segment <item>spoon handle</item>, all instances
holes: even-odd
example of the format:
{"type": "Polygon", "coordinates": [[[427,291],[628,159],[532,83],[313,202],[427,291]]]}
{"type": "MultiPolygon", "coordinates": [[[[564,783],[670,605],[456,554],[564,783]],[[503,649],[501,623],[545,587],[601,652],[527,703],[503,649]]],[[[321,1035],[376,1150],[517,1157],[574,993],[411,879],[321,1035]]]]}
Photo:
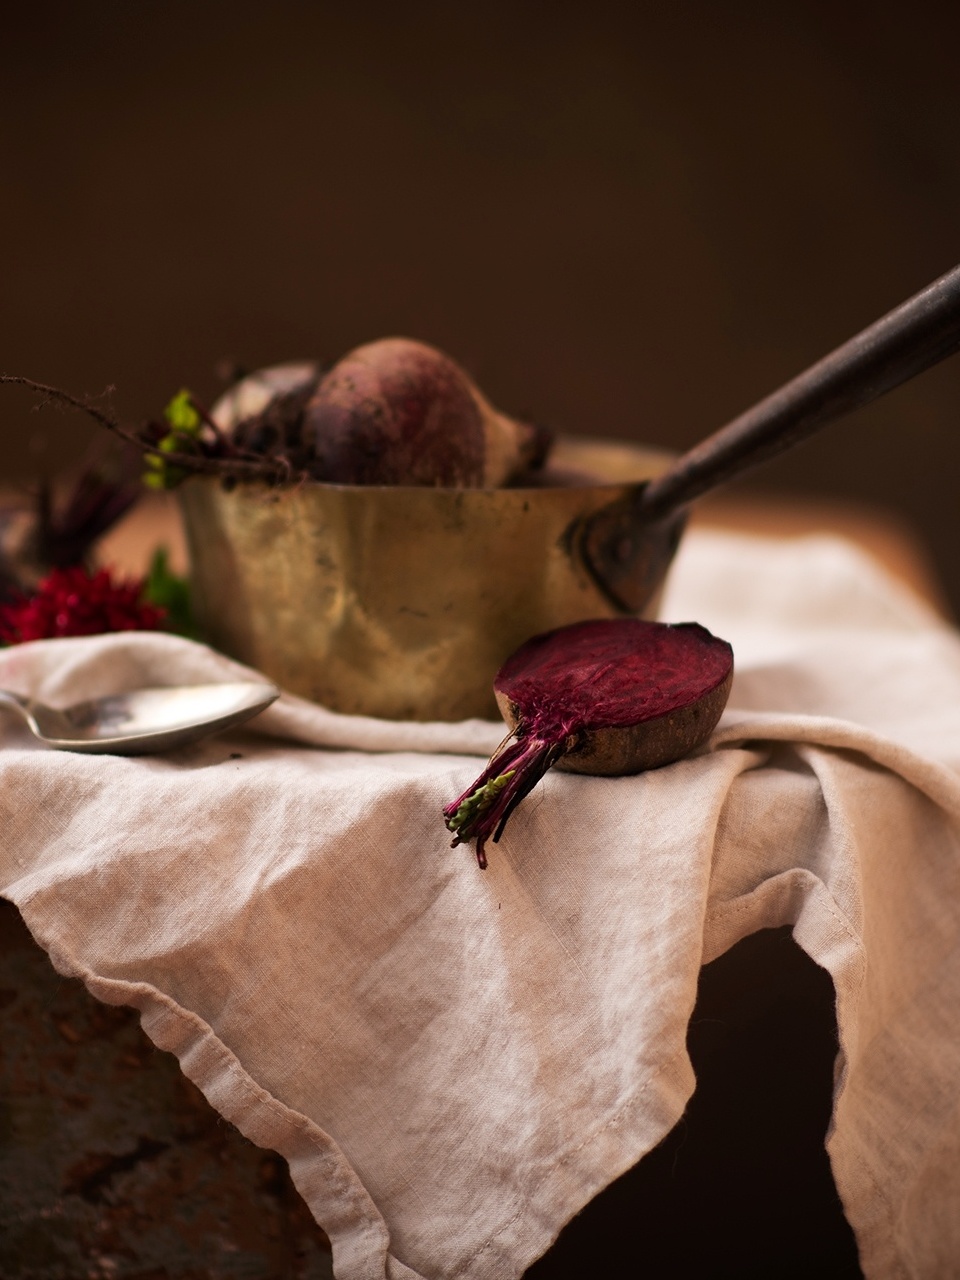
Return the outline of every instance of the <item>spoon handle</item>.
{"type": "Polygon", "coordinates": [[[639,514],[647,518],[659,518],[756,465],[792,447],[828,422],[867,404],[960,349],[960,270],[957,266],[680,457],[666,474],[650,482],[639,497],[639,514]]]}

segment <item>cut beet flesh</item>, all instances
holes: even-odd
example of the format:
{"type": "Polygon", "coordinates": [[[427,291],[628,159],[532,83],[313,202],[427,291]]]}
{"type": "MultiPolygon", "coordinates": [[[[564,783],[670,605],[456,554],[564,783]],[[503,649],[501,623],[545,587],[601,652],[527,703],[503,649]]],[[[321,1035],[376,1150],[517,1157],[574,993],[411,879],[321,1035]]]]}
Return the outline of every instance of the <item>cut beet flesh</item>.
{"type": "Polygon", "coordinates": [[[673,625],[626,618],[583,622],[534,637],[519,648],[503,665],[493,683],[498,705],[512,731],[473,786],[442,811],[455,845],[475,838],[479,865],[486,867],[485,842],[498,840],[511,813],[551,766],[576,772],[611,775],[629,774],[666,765],[690,753],[710,736],[727,701],[733,674],[732,647],[695,622],[673,625]]]}

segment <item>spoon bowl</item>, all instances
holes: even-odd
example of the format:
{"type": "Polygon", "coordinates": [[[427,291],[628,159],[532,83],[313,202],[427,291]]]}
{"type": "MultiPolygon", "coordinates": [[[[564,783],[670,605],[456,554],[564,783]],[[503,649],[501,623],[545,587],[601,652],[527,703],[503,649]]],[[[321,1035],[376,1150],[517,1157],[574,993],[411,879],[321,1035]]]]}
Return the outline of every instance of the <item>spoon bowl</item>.
{"type": "Polygon", "coordinates": [[[268,707],[281,693],[274,684],[250,681],[187,686],[146,688],[89,700],[61,709],[0,689],[0,702],[16,709],[37,739],[56,749],[95,754],[133,755],[167,751],[239,725],[268,707]]]}

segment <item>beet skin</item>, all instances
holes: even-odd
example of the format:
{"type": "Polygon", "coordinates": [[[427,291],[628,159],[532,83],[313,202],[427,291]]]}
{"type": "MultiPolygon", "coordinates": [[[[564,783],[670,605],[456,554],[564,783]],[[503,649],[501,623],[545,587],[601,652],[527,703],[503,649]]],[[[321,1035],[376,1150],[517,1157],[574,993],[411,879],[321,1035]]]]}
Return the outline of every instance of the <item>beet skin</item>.
{"type": "Polygon", "coordinates": [[[467,488],[482,482],[485,445],[483,417],[465,375],[451,359],[427,345],[400,338],[367,344],[345,355],[322,379],[304,414],[304,441],[311,458],[311,473],[326,481],[351,484],[432,485],[467,488]]]}
{"type": "Polygon", "coordinates": [[[485,842],[498,840],[511,813],[551,766],[575,772],[611,775],[630,774],[666,765],[692,752],[709,738],[725,706],[734,673],[732,647],[695,622],[673,625],[625,618],[582,622],[535,637],[525,643],[503,664],[493,684],[499,707],[512,732],[474,784],[443,811],[455,845],[475,838],[479,866],[486,867],[485,842]]]}
{"type": "Polygon", "coordinates": [[[446,354],[426,344],[406,338],[389,338],[366,344],[348,353],[321,379],[303,415],[303,441],[310,458],[309,469],[314,478],[332,483],[456,487],[497,487],[516,480],[543,461],[549,442],[543,430],[508,417],[493,408],[461,367],[446,354]]]}
{"type": "Polygon", "coordinates": [[[315,361],[300,361],[266,368],[243,379],[219,400],[211,413],[215,423],[243,453],[283,459],[292,474],[320,482],[350,485],[429,486],[460,488],[494,488],[521,481],[544,463],[553,438],[548,428],[518,421],[494,409],[461,366],[437,348],[407,338],[387,338],[356,347],[325,372],[315,361]]]}

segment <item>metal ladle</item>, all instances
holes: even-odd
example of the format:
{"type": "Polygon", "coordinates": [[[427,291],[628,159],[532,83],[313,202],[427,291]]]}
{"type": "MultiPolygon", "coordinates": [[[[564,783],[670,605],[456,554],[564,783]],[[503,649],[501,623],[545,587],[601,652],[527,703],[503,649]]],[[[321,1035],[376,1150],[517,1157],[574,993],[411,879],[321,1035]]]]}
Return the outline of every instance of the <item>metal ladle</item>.
{"type": "Polygon", "coordinates": [[[591,617],[614,617],[651,611],[680,538],[688,505],[707,489],[795,443],[818,427],[877,396],[949,354],[960,345],[960,270],[953,271],[672,465],[624,444],[563,441],[558,480],[496,490],[306,483],[281,486],[238,485],[227,491],[214,476],[194,476],[177,489],[190,552],[192,601],[207,642],[291,691],[340,713],[398,719],[453,721],[496,714],[491,685],[505,658],[530,636],[591,617]]]}
{"type": "Polygon", "coordinates": [[[60,710],[5,690],[0,690],[0,703],[15,708],[39,741],[57,749],[88,753],[132,755],[164,751],[183,746],[246,721],[268,707],[281,693],[275,685],[264,682],[233,682],[216,684],[146,688],[81,702],[60,710]]]}

